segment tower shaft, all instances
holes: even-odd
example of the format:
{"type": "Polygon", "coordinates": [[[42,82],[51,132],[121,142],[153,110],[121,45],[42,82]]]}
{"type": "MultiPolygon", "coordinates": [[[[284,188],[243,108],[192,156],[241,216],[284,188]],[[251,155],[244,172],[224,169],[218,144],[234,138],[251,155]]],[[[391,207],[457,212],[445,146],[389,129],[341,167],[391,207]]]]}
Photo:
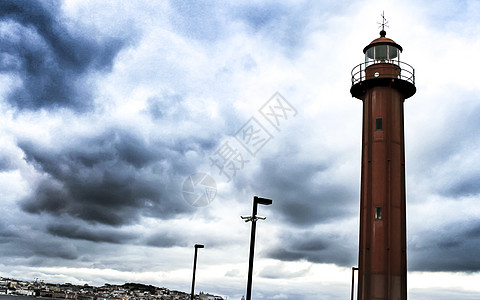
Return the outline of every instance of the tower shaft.
{"type": "Polygon", "coordinates": [[[403,109],[404,96],[401,91],[388,85],[379,85],[368,88],[362,98],[363,103],[362,169],[361,174],[359,266],[358,300],[377,299],[406,300],[406,208],[405,185],[405,163],[403,109]]]}

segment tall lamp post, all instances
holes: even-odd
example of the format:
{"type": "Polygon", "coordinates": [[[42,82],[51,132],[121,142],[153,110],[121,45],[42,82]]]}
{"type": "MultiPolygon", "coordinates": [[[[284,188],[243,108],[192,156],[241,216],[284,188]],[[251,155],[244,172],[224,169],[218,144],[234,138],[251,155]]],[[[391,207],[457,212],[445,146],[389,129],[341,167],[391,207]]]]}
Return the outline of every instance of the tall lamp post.
{"type": "Polygon", "coordinates": [[[195,248],[194,255],[193,273],[192,281],[191,294],[191,300],[194,300],[194,295],[195,277],[196,272],[197,254],[198,248],[204,248],[204,245],[202,244],[195,244],[194,247],[195,248]]]}
{"type": "Polygon", "coordinates": [[[257,212],[257,208],[258,204],[267,205],[272,205],[272,199],[261,198],[254,195],[252,216],[242,216],[241,218],[247,222],[251,221],[252,223],[251,230],[250,247],[249,262],[249,266],[248,275],[246,300],[251,300],[252,279],[253,269],[254,252],[255,244],[256,221],[260,219],[264,220],[267,218],[265,217],[256,216],[257,212]]]}

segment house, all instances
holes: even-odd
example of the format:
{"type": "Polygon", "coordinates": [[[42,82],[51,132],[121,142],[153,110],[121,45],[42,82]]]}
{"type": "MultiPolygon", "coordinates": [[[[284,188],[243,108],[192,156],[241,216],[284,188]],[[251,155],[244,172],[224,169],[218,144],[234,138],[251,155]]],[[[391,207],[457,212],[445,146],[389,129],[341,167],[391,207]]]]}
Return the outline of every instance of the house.
{"type": "Polygon", "coordinates": [[[223,300],[223,298],[219,296],[212,295],[207,293],[200,292],[199,296],[199,300],[223,300]]]}

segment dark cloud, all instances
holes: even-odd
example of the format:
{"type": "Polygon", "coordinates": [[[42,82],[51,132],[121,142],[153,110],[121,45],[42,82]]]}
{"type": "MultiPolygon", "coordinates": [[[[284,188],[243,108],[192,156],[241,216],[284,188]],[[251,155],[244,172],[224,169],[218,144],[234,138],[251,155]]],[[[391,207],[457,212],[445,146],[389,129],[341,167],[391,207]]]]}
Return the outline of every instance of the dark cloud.
{"type": "Polygon", "coordinates": [[[84,224],[73,225],[73,224],[59,224],[52,224],[47,227],[47,231],[51,234],[57,236],[72,239],[84,240],[94,242],[104,242],[118,244],[127,242],[132,240],[135,238],[135,234],[122,232],[108,228],[102,228],[98,226],[92,227],[88,227],[84,224]]]}
{"type": "Polygon", "coordinates": [[[0,243],[3,244],[8,242],[13,239],[18,237],[19,235],[12,230],[7,227],[5,223],[0,223],[1,226],[0,231],[0,243]]]}
{"type": "Polygon", "coordinates": [[[63,189],[59,182],[51,181],[44,180],[39,183],[36,188],[34,193],[35,197],[30,199],[23,203],[23,207],[26,211],[39,213],[43,211],[53,213],[57,216],[66,211],[68,198],[68,194],[63,189]]]}
{"type": "Polygon", "coordinates": [[[427,231],[416,234],[414,238],[408,242],[409,260],[409,269],[416,271],[440,271],[463,272],[478,272],[480,269],[480,259],[476,254],[480,246],[480,222],[466,222],[464,223],[458,223],[446,225],[440,228],[427,231]]]}
{"type": "Polygon", "coordinates": [[[81,254],[78,250],[73,244],[67,243],[67,244],[57,241],[54,242],[50,240],[39,241],[38,239],[33,243],[28,244],[33,247],[30,249],[32,256],[36,256],[52,258],[58,259],[59,258],[67,260],[76,260],[81,254]]]}
{"type": "Polygon", "coordinates": [[[92,87],[88,86],[85,75],[93,71],[105,71],[110,68],[116,55],[126,42],[116,38],[101,39],[101,37],[91,38],[97,33],[87,32],[75,27],[75,32],[62,23],[58,10],[60,3],[22,0],[7,0],[0,2],[0,21],[11,29],[11,34],[0,36],[0,72],[7,73],[17,76],[22,80],[22,85],[11,92],[7,100],[11,105],[23,109],[35,110],[42,108],[51,108],[64,107],[80,110],[87,109],[91,104],[90,100],[92,87]]]}
{"type": "Polygon", "coordinates": [[[319,175],[325,175],[332,171],[336,162],[318,163],[297,159],[295,148],[290,145],[286,145],[279,153],[272,153],[270,157],[262,160],[260,170],[248,183],[254,191],[258,191],[261,196],[274,199],[274,204],[268,210],[272,210],[276,217],[296,226],[307,226],[351,217],[358,207],[358,196],[348,183],[342,183],[340,179],[326,176],[329,181],[318,181],[319,175]]]}
{"type": "Polygon", "coordinates": [[[454,197],[475,196],[480,194],[480,171],[479,173],[470,175],[466,175],[461,177],[457,177],[448,185],[444,186],[443,191],[447,196],[454,197]]]}
{"type": "MultiPolygon", "coordinates": [[[[476,162],[476,157],[478,145],[478,138],[480,135],[480,122],[478,116],[480,113],[480,106],[467,107],[460,105],[450,111],[446,119],[438,118],[432,118],[428,127],[417,129],[427,132],[431,131],[435,136],[429,138],[428,142],[416,146],[416,150],[409,160],[415,163],[407,163],[409,173],[413,174],[417,180],[425,182],[428,185],[432,185],[432,192],[454,199],[459,199],[466,196],[474,196],[480,194],[480,186],[478,183],[480,179],[480,173],[475,171],[471,164],[464,163],[468,161],[476,162]]],[[[468,99],[477,99],[479,95],[467,93],[459,96],[468,99]]]]}
{"type": "Polygon", "coordinates": [[[2,261],[2,263],[10,263],[15,264],[15,260],[12,258],[28,258],[34,265],[37,261],[40,265],[45,259],[52,258],[57,259],[74,260],[79,257],[79,252],[76,246],[71,243],[54,239],[47,238],[41,233],[37,231],[33,231],[29,233],[24,232],[20,234],[11,235],[6,242],[2,243],[2,256],[9,258],[2,261]]]}
{"type": "Polygon", "coordinates": [[[356,243],[348,237],[340,234],[321,232],[315,232],[307,231],[300,231],[287,233],[278,237],[279,242],[267,251],[267,256],[276,259],[283,261],[293,261],[304,260],[316,263],[333,263],[342,266],[351,266],[355,264],[356,252],[356,243]]]}
{"type": "Polygon", "coordinates": [[[10,218],[0,220],[0,240],[2,260],[3,265],[19,266],[30,265],[38,265],[45,266],[45,261],[71,261],[77,259],[79,256],[77,247],[67,241],[60,241],[42,232],[42,225],[34,222],[29,218],[16,217],[22,221],[20,225],[15,224],[10,218]]]}
{"type": "Polygon", "coordinates": [[[268,257],[284,261],[292,261],[305,260],[317,263],[333,263],[343,266],[351,266],[354,262],[357,251],[355,237],[358,232],[358,228],[351,228],[351,235],[347,236],[339,232],[328,232],[304,230],[305,228],[320,224],[329,224],[357,216],[358,210],[358,192],[351,190],[356,186],[342,181],[343,180],[329,175],[342,158],[324,162],[306,161],[298,158],[296,147],[289,145],[285,145],[276,153],[272,153],[269,158],[262,160],[260,169],[250,182],[252,189],[265,197],[271,198],[275,201],[268,209],[270,215],[284,224],[284,233],[277,237],[278,242],[266,251],[268,257]]]}
{"type": "Polygon", "coordinates": [[[166,248],[177,246],[185,247],[190,245],[189,241],[185,238],[184,234],[177,232],[172,231],[155,234],[148,237],[145,241],[146,245],[150,246],[166,248]]]}
{"type": "Polygon", "coordinates": [[[26,161],[35,166],[38,171],[44,174],[43,178],[36,186],[32,194],[21,201],[21,208],[30,213],[47,213],[54,216],[69,216],[91,222],[118,226],[133,222],[141,215],[170,219],[193,210],[180,196],[180,187],[185,176],[192,172],[183,153],[176,150],[176,144],[168,145],[162,142],[149,142],[135,134],[120,130],[113,130],[91,137],[76,137],[76,141],[65,147],[46,147],[27,141],[22,141],[18,144],[25,154],[26,161]]]}

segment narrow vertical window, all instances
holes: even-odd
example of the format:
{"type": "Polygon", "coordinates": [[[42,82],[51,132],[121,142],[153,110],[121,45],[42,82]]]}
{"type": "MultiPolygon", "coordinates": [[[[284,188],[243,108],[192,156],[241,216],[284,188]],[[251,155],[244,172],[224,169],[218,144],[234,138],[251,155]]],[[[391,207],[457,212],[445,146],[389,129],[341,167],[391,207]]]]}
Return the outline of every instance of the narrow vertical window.
{"type": "Polygon", "coordinates": [[[375,210],[375,219],[377,220],[381,220],[382,218],[382,208],[380,207],[376,207],[375,210]]]}
{"type": "Polygon", "coordinates": [[[376,130],[382,130],[383,128],[383,123],[382,118],[376,118],[376,130]]]}

